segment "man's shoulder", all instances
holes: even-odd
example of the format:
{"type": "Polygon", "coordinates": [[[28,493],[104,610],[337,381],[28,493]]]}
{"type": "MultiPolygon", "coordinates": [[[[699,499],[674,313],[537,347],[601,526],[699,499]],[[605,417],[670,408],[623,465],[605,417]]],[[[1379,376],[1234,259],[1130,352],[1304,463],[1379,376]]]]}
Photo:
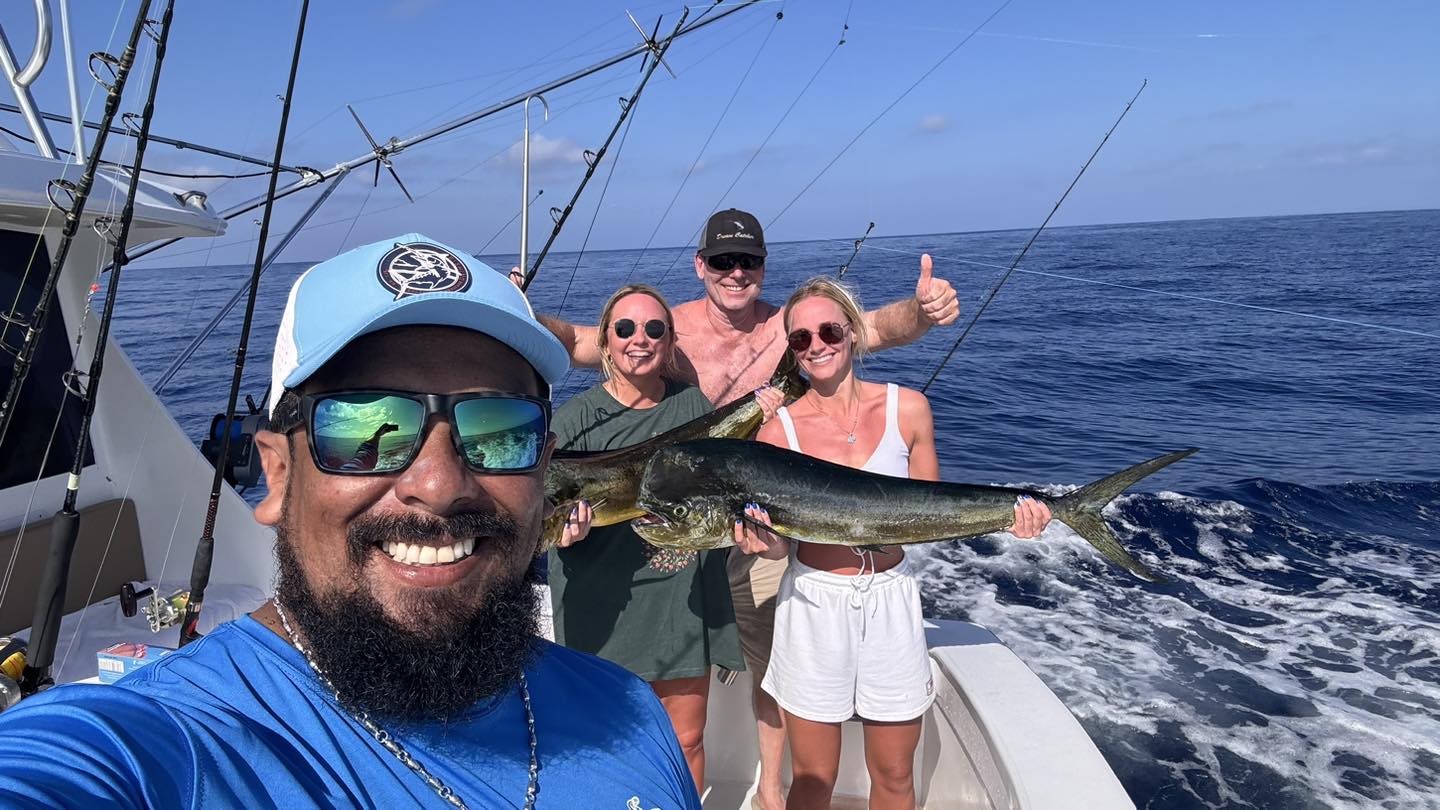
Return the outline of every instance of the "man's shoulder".
{"type": "Polygon", "coordinates": [[[655,695],[646,682],[619,665],[591,654],[573,650],[551,642],[541,640],[534,672],[540,683],[537,690],[552,694],[561,693],[573,705],[586,707],[586,711],[613,712],[617,714],[635,716],[633,705],[625,707],[637,700],[648,703],[655,695]],[[559,686],[558,690],[545,689],[545,683],[559,686]]]}

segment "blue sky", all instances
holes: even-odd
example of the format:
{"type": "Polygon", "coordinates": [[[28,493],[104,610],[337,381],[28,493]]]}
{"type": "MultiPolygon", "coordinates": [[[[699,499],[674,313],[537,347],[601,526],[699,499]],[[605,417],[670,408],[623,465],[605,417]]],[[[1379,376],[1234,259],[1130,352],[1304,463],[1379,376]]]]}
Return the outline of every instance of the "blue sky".
{"type": "MultiPolygon", "coordinates": [[[[1014,1],[876,124],[808,190],[800,192],[873,117],[1001,5],[997,2],[790,1],[761,3],[676,44],[668,59],[680,78],[658,73],[642,100],[602,204],[600,195],[615,148],[580,203],[558,247],[577,248],[596,212],[591,249],[686,244],[711,208],[730,204],[757,212],[774,241],[856,236],[873,220],[876,236],[1036,226],[1144,78],[1151,84],[1052,225],[1388,209],[1440,207],[1440,6],[1430,2],[1186,3],[1014,1]],[[755,151],[799,94],[799,102],[763,150],[755,151]],[[737,87],[739,91],[704,154],[700,151],[737,87]],[[807,93],[800,90],[833,49],[834,53],[807,93]],[[834,48],[847,19],[846,45],[834,48]]],[[[660,14],[671,27],[681,6],[672,2],[472,3],[455,0],[313,3],[285,160],[323,168],[363,152],[366,144],[342,105],[353,103],[376,137],[407,136],[628,47],[637,40],[625,9],[650,26],[660,14]]],[[[285,258],[300,261],[412,229],[477,250],[519,210],[520,172],[511,152],[522,127],[517,109],[397,156],[397,167],[419,202],[409,206],[387,176],[372,190],[369,171],[349,179],[290,248],[285,258]]],[[[179,3],[154,128],[162,134],[267,157],[272,149],[299,0],[258,0],[246,4],[179,3]]],[[[532,245],[550,230],[545,208],[567,201],[583,173],[579,150],[598,147],[640,75],[636,62],[551,94],[552,121],[535,116],[533,189],[546,189],[532,213],[532,245]]],[[[75,2],[78,52],[102,49],[119,19],[115,50],[137,3],[75,2]]],[[[210,263],[248,262],[256,229],[248,215],[205,252],[210,263]]],[[[237,168],[217,159],[155,147],[153,165],[211,171],[237,168]]],[[[29,50],[29,4],[0,16],[22,62],[29,50]]],[[[263,190],[260,179],[208,185],[219,208],[263,190]]],[[[66,110],[57,63],[36,90],[45,109],[66,110]]],[[[505,230],[488,251],[516,250],[519,225],[505,230]]],[[[296,216],[303,202],[279,206],[277,228],[296,216]]],[[[176,254],[157,263],[195,263],[194,254],[176,254]]]]}

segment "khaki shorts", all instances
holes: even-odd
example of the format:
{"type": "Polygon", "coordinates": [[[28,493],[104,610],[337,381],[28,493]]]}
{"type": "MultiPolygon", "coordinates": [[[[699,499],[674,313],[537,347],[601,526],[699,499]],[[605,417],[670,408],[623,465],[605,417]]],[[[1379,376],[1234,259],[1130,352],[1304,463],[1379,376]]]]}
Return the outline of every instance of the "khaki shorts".
{"type": "Polygon", "coordinates": [[[727,563],[730,586],[742,654],[757,689],[764,678],[770,660],[777,596],[781,581],[789,564],[789,559],[773,560],[745,554],[732,548],[727,563]]]}

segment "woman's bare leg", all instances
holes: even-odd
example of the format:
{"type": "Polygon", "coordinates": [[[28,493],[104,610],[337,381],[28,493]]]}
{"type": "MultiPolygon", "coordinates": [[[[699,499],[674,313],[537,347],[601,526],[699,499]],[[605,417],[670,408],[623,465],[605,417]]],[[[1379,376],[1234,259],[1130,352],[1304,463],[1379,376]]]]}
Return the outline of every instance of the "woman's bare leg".
{"type": "Polygon", "coordinates": [[[651,683],[652,688],[660,699],[671,721],[695,783],[697,791],[703,792],[705,787],[704,736],[709,686],[708,674],[696,677],[655,681],[651,683]]]}
{"type": "Polygon", "coordinates": [[[786,805],[788,810],[828,809],[838,774],[841,745],[841,727],[839,723],[823,723],[807,720],[785,711],[785,726],[790,746],[791,762],[793,778],[786,805]]]}
{"type": "Polygon", "coordinates": [[[916,805],[913,763],[922,728],[922,718],[918,717],[913,720],[900,722],[864,721],[865,756],[871,784],[868,806],[873,810],[913,810],[916,805]]]}

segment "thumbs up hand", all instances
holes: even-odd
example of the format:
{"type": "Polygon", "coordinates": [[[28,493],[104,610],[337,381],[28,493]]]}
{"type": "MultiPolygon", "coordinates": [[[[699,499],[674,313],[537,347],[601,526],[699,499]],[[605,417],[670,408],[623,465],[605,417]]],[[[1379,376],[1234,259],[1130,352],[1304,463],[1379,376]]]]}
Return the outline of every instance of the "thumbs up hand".
{"type": "Polygon", "coordinates": [[[920,258],[920,275],[916,286],[915,299],[926,319],[933,325],[947,325],[957,321],[959,314],[958,297],[952,285],[946,279],[933,277],[933,261],[927,253],[920,258]]]}

